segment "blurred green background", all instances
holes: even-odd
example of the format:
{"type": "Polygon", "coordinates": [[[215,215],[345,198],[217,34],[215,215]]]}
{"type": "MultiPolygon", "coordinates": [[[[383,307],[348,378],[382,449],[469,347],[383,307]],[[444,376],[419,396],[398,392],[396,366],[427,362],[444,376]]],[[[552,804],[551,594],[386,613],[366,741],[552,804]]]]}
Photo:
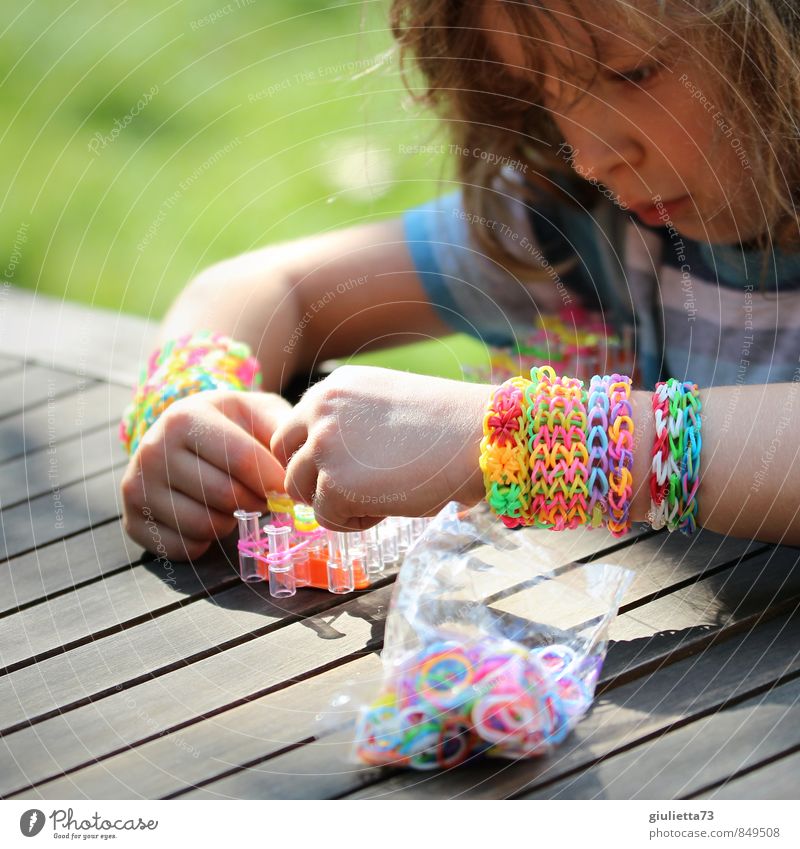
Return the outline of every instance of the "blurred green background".
{"type": "MultiPolygon", "coordinates": [[[[442,155],[401,153],[403,145],[433,145],[447,141],[434,116],[409,106],[393,52],[378,69],[365,73],[393,45],[386,21],[389,0],[326,3],[319,0],[123,0],[22,0],[0,5],[0,93],[4,118],[0,144],[3,199],[0,211],[6,265],[22,227],[26,239],[10,282],[47,294],[158,319],[181,288],[201,269],[216,261],[266,244],[395,214],[435,196],[438,178],[451,176],[450,164],[442,155]]],[[[358,359],[458,377],[460,360],[479,362],[486,356],[477,341],[457,337],[358,359]]]]}

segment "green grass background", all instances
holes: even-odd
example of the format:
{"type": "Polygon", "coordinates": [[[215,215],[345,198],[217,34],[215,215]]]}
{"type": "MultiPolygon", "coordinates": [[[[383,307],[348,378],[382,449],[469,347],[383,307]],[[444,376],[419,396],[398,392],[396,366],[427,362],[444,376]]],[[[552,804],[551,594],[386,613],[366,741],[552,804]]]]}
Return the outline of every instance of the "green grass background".
{"type": "MultiPolygon", "coordinates": [[[[46,294],[159,319],[179,290],[201,269],[220,259],[271,243],[399,213],[434,196],[438,177],[449,179],[451,164],[438,154],[402,154],[400,146],[446,142],[434,116],[409,107],[394,57],[379,70],[353,78],[392,44],[386,23],[388,0],[345,2],[313,0],[122,0],[25,0],[0,5],[0,96],[5,120],[0,134],[0,224],[7,264],[21,227],[25,233],[11,282],[46,294]],[[107,137],[129,115],[131,120],[116,137],[94,152],[89,148],[97,133],[107,137]],[[134,117],[132,113],[139,99],[156,85],[157,93],[134,117]]],[[[485,356],[480,344],[463,336],[359,357],[361,361],[458,377],[460,361],[481,362],[485,356]]]]}

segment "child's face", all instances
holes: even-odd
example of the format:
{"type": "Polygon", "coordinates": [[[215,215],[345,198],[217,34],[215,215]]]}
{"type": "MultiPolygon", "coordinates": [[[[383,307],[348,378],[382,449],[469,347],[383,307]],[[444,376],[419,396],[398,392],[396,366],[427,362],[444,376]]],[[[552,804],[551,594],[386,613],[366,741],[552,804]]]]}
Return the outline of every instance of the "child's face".
{"type": "MultiPolygon", "coordinates": [[[[547,57],[544,66],[545,103],[568,146],[563,150],[580,176],[603,184],[650,225],[671,225],[685,236],[714,243],[736,243],[757,237],[764,226],[745,146],[720,112],[721,106],[711,87],[715,72],[690,46],[676,38],[675,60],[666,68],[646,55],[650,45],[639,44],[609,17],[607,6],[586,8],[585,20],[604,49],[597,75],[587,89],[581,88],[580,75],[591,70],[594,59],[588,35],[567,6],[556,0],[548,6],[559,15],[564,35],[547,22],[539,32],[547,57]],[[573,65],[577,72],[572,81],[551,61],[554,54],[561,64],[573,65]],[[654,198],[660,197],[663,206],[654,209],[654,198]],[[585,90],[588,94],[574,103],[575,96],[585,90]]],[[[518,74],[528,75],[520,40],[498,2],[489,2],[484,9],[484,25],[496,51],[518,74]]]]}

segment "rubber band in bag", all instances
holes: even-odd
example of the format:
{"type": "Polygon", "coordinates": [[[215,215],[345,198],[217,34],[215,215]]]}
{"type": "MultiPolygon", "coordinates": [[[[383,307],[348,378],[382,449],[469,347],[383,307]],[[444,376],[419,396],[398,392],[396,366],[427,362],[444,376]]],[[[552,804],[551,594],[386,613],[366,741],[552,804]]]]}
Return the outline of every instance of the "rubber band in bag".
{"type": "Polygon", "coordinates": [[[359,704],[352,754],[356,761],[372,765],[406,766],[422,770],[453,767],[478,755],[516,759],[544,755],[561,743],[591,706],[606,651],[608,630],[634,572],[601,561],[584,564],[560,560],[551,534],[536,528],[507,529],[493,517],[484,503],[469,509],[452,501],[442,510],[408,552],[399,574],[387,620],[381,687],[374,697],[359,704]]]}

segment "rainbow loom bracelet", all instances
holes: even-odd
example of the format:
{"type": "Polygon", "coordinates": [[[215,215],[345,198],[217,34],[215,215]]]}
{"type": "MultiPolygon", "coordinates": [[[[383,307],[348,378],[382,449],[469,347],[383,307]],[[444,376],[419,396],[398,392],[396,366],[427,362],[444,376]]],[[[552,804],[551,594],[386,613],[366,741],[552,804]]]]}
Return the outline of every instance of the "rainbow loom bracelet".
{"type": "Polygon", "coordinates": [[[679,420],[680,426],[670,427],[669,441],[671,454],[675,458],[678,469],[677,494],[678,507],[677,515],[672,522],[668,520],[667,527],[670,532],[679,529],[684,535],[689,536],[695,531],[698,507],[696,495],[699,484],[699,474],[701,439],[700,399],[697,385],[690,382],[678,382],[676,394],[670,406],[670,420],[679,420]]]}
{"type": "Polygon", "coordinates": [[[621,537],[630,531],[631,523],[629,512],[632,494],[633,436],[634,427],[630,399],[631,377],[615,374],[609,380],[610,405],[611,409],[608,434],[609,438],[609,484],[608,503],[610,515],[607,522],[607,527],[614,537],[621,537]]]}
{"type": "Polygon", "coordinates": [[[686,387],[692,386],[687,393],[687,404],[685,408],[685,451],[681,468],[682,498],[682,510],[679,529],[685,536],[690,536],[696,530],[698,510],[697,492],[699,487],[700,455],[702,444],[701,428],[702,424],[701,415],[702,405],[697,384],[684,383],[686,387]]]}
{"type": "Polygon", "coordinates": [[[522,377],[514,377],[504,382],[492,393],[483,422],[484,435],[480,444],[480,467],[483,473],[487,504],[508,528],[525,524],[530,496],[530,480],[528,466],[528,447],[525,429],[527,410],[526,389],[530,381],[522,377]]]}
{"type": "Polygon", "coordinates": [[[608,475],[609,466],[608,457],[608,449],[609,381],[609,376],[594,375],[590,382],[586,445],[589,460],[587,486],[590,496],[588,511],[590,518],[589,528],[603,527],[608,509],[607,499],[609,490],[608,475]]]}
{"type": "Polygon", "coordinates": [[[666,512],[669,508],[668,498],[669,486],[668,477],[671,457],[669,449],[667,424],[669,416],[668,384],[658,383],[652,395],[652,407],[654,418],[654,435],[650,473],[649,477],[650,505],[646,518],[653,529],[658,530],[664,527],[666,520],[666,512]]]}
{"type": "Polygon", "coordinates": [[[529,398],[529,418],[528,429],[531,472],[531,500],[529,524],[554,530],[574,528],[588,520],[587,460],[588,454],[585,443],[586,425],[586,392],[583,388],[583,381],[564,377],[557,378],[551,366],[531,368],[531,384],[526,391],[529,398]]]}
{"type": "Polygon", "coordinates": [[[199,330],[168,341],[159,349],[153,351],[146,365],[142,367],[137,388],[119,423],[119,438],[128,453],[132,454],[149,428],[170,405],[179,399],[207,389],[233,389],[240,390],[255,389],[260,385],[262,377],[258,360],[252,356],[248,345],[217,332],[199,330]]]}
{"type": "Polygon", "coordinates": [[[528,417],[526,424],[527,440],[529,455],[530,501],[526,524],[534,524],[538,521],[545,522],[548,514],[547,504],[550,457],[550,435],[547,429],[547,416],[550,404],[550,378],[555,376],[554,370],[549,366],[531,368],[531,382],[525,391],[527,401],[528,417]]]}
{"type": "Polygon", "coordinates": [[[650,478],[651,507],[646,518],[653,529],[659,530],[668,524],[674,528],[680,505],[678,495],[680,476],[678,461],[681,457],[671,450],[671,443],[682,422],[682,414],[678,409],[673,407],[673,401],[679,390],[679,382],[671,377],[666,382],[657,382],[652,400],[655,433],[650,478]],[[673,409],[679,414],[678,419],[672,417],[673,409]]]}
{"type": "Polygon", "coordinates": [[[695,531],[698,507],[696,495],[699,484],[701,437],[701,404],[697,385],[672,378],[657,384],[652,401],[655,425],[655,433],[650,478],[651,506],[646,519],[656,531],[666,526],[670,532],[678,529],[688,537],[695,531]]]}

